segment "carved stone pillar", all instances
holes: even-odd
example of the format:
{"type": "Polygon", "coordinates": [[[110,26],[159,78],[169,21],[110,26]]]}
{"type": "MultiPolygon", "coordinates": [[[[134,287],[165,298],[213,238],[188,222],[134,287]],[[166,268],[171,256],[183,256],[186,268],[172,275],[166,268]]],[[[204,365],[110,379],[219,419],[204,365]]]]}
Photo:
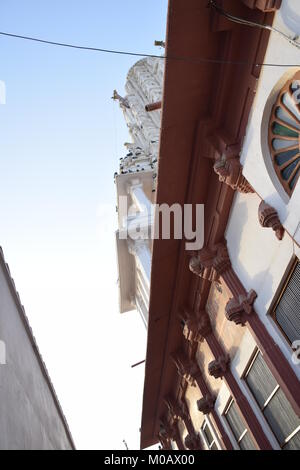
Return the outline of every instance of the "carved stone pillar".
{"type": "Polygon", "coordinates": [[[284,229],[281,223],[277,212],[273,207],[269,205],[264,201],[262,201],[259,206],[258,214],[259,220],[260,225],[264,228],[272,228],[272,229],[275,233],[278,240],[282,240],[284,235],[284,229]]]}
{"type": "Polygon", "coordinates": [[[249,183],[242,173],[243,168],[241,164],[238,156],[234,156],[228,155],[223,154],[216,162],[214,165],[214,169],[215,173],[219,176],[219,180],[229,186],[234,190],[236,190],[242,193],[253,193],[254,191],[249,183]]]}

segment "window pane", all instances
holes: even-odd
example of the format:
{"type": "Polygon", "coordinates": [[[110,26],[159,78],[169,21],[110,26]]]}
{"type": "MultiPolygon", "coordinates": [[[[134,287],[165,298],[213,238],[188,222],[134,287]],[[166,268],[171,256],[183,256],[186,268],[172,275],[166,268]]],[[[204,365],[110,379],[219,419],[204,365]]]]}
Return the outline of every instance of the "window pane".
{"type": "Polygon", "coordinates": [[[237,408],[234,402],[233,401],[229,408],[225,415],[225,416],[236,439],[239,440],[239,439],[246,428],[240,416],[237,408]]]}
{"type": "Polygon", "coordinates": [[[286,450],[300,450],[300,430],[284,447],[283,449],[286,450]]]}
{"type": "Polygon", "coordinates": [[[276,309],[275,314],[276,319],[279,324],[291,342],[300,338],[300,263],[298,263],[291,277],[284,293],[276,309]]]}
{"type": "Polygon", "coordinates": [[[269,403],[264,411],[264,414],[268,422],[279,442],[282,446],[284,444],[284,440],[293,432],[295,431],[300,424],[300,420],[295,413],[283,392],[279,389],[269,403]]]}
{"type": "Polygon", "coordinates": [[[239,445],[241,450],[257,450],[257,449],[249,433],[250,432],[247,432],[240,442],[239,445]]]}
{"type": "Polygon", "coordinates": [[[209,445],[214,441],[212,440],[214,440],[210,430],[207,424],[206,424],[203,429],[203,431],[205,435],[209,445]]]}
{"type": "Polygon", "coordinates": [[[211,450],[218,450],[218,448],[216,444],[215,443],[211,446],[211,450]]]}
{"type": "Polygon", "coordinates": [[[247,376],[246,377],[246,381],[249,387],[261,408],[263,408],[264,404],[274,390],[277,385],[277,383],[262,357],[261,353],[259,353],[256,358],[247,376]]]}

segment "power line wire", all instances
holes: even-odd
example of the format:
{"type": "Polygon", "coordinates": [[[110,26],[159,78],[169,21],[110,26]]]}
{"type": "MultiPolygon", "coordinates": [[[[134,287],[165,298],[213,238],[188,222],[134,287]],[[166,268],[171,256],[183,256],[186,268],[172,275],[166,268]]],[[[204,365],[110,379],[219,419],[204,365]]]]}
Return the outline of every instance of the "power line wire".
{"type": "Polygon", "coordinates": [[[145,57],[181,61],[191,63],[198,63],[223,64],[234,65],[264,67],[299,67],[300,64],[287,64],[265,63],[254,63],[247,61],[240,61],[226,60],[214,58],[194,57],[186,57],[159,55],[144,53],[139,53],[135,52],[101,48],[77,45],[76,44],[64,43],[26,36],[0,31],[0,35],[7,37],[40,43],[50,45],[81,50],[99,52],[104,53],[140,57],[145,57]]]}
{"type": "Polygon", "coordinates": [[[260,28],[261,29],[265,29],[280,35],[291,44],[299,49],[300,49],[300,43],[283,32],[279,30],[278,29],[266,24],[263,24],[251,21],[233,15],[224,10],[219,6],[216,4],[214,0],[210,0],[209,2],[209,6],[213,7],[219,14],[225,17],[229,20],[236,23],[252,27],[260,28]]]}

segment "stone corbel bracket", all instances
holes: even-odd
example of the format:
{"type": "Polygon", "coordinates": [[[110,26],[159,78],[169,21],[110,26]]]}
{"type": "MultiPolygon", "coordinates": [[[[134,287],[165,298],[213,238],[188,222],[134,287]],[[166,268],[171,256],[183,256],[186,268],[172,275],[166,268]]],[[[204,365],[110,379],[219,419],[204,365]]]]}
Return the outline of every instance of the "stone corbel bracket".
{"type": "Polygon", "coordinates": [[[223,154],[220,158],[217,159],[213,167],[215,172],[219,176],[219,181],[224,183],[232,188],[232,189],[245,194],[250,193],[254,193],[253,189],[247,180],[242,173],[243,168],[239,160],[239,156],[235,156],[223,154]]]}
{"type": "Polygon", "coordinates": [[[183,333],[186,340],[192,345],[196,343],[200,343],[203,342],[206,336],[211,333],[212,330],[209,316],[205,310],[197,312],[192,312],[185,310],[182,318],[184,322],[183,333]]]}
{"type": "Polygon", "coordinates": [[[201,444],[200,437],[195,433],[193,434],[188,434],[185,438],[185,447],[190,450],[200,450],[201,448],[201,444]]]}
{"type": "Polygon", "coordinates": [[[209,394],[208,394],[204,397],[203,397],[197,401],[197,407],[199,411],[205,415],[210,413],[213,410],[216,399],[216,398],[209,394]]]}
{"type": "Polygon", "coordinates": [[[238,325],[244,325],[246,322],[246,316],[253,314],[253,304],[257,297],[256,291],[252,290],[246,295],[240,295],[238,299],[234,298],[229,300],[225,308],[225,315],[228,320],[232,321],[238,325]]]}
{"type": "Polygon", "coordinates": [[[189,362],[187,359],[183,358],[181,354],[178,353],[171,356],[173,361],[175,365],[179,376],[185,380],[189,385],[195,387],[196,385],[196,381],[195,377],[198,371],[196,365],[189,362]]]}
{"type": "Polygon", "coordinates": [[[208,364],[208,372],[210,376],[212,376],[217,379],[223,377],[228,368],[230,361],[230,359],[228,355],[224,355],[220,356],[216,359],[212,361],[208,364]]]}
{"type": "Polygon", "coordinates": [[[282,240],[284,235],[284,229],[280,221],[277,211],[271,206],[264,201],[262,201],[259,206],[258,212],[258,216],[260,225],[264,228],[271,228],[275,233],[278,240],[282,240]]]}
{"type": "Polygon", "coordinates": [[[231,268],[231,264],[226,244],[225,243],[221,243],[212,248],[204,248],[198,252],[198,254],[191,257],[189,264],[189,269],[196,275],[202,278],[211,282],[218,282],[221,275],[229,269],[231,268]]]}

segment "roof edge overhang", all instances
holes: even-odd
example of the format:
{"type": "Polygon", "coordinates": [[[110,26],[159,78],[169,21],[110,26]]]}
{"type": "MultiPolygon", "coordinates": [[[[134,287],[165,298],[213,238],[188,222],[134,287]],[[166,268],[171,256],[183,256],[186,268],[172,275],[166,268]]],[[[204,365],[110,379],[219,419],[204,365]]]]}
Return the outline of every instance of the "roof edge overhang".
{"type": "MultiPolygon", "coordinates": [[[[169,0],[167,25],[166,56],[186,58],[182,60],[166,59],[163,96],[157,195],[157,204],[166,204],[194,202],[205,204],[205,243],[223,238],[233,198],[233,190],[219,182],[213,170],[214,160],[226,145],[232,145],[237,149],[241,147],[254,97],[260,68],[252,65],[263,62],[269,38],[269,32],[234,25],[207,8],[207,3],[196,0],[190,0],[188,6],[179,0],[169,0]],[[194,58],[208,59],[217,58],[227,63],[203,62],[194,58]],[[247,64],[239,67],[230,63],[242,60],[247,64]]],[[[141,449],[147,448],[158,441],[159,418],[163,408],[163,399],[176,381],[175,369],[170,360],[170,355],[182,343],[182,333],[174,325],[178,320],[178,313],[190,282],[185,249],[183,240],[167,240],[155,239],[153,245],[150,303],[142,418],[141,431],[141,449]]],[[[228,10],[252,20],[272,24],[274,15],[251,10],[237,0],[223,0],[221,5],[228,10]]]]}

